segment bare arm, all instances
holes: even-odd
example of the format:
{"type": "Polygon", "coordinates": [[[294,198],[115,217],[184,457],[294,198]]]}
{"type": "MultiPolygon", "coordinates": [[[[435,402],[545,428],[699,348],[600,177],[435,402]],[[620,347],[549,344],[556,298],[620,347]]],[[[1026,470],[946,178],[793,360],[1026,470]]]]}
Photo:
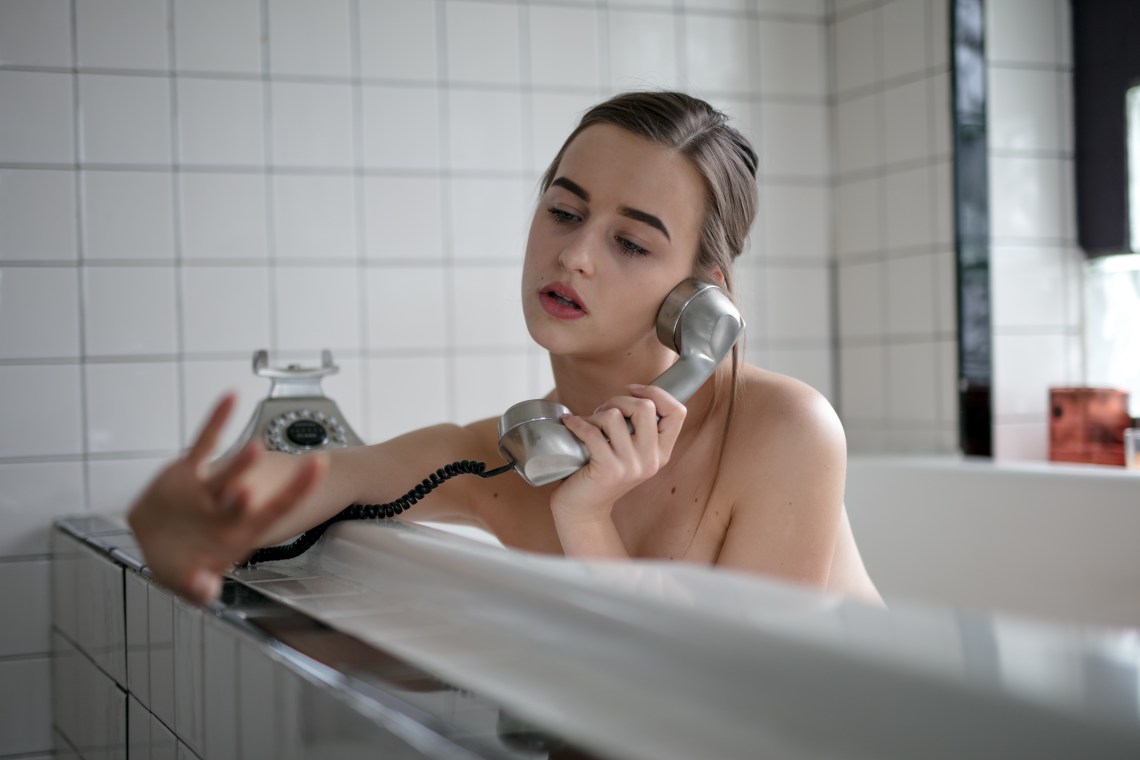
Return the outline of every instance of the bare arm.
{"type": "MultiPolygon", "coordinates": [[[[432,471],[447,462],[479,456],[475,438],[461,427],[442,425],[411,433],[383,444],[302,456],[265,452],[255,441],[230,458],[209,464],[207,460],[234,405],[234,396],[226,395],[214,409],[198,437],[186,454],[167,465],[140,495],[131,508],[128,519],[155,579],[191,601],[204,604],[217,596],[222,574],[258,547],[276,543],[320,523],[353,502],[380,503],[393,500],[432,471]]],[[[427,505],[417,505],[418,514],[462,514],[471,508],[464,487],[451,487],[449,499],[431,499],[427,505]]]]}

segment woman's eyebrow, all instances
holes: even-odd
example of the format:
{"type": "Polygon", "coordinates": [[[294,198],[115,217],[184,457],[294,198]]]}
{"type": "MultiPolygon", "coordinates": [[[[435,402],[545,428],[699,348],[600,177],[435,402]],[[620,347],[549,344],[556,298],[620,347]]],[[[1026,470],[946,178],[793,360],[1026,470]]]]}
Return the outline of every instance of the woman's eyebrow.
{"type": "MultiPolygon", "coordinates": [[[[661,231],[671,243],[671,237],[664,223],[656,216],[640,210],[623,206],[618,210],[621,215],[643,222],[661,231]]],[[[575,182],[565,177],[558,177],[551,182],[551,186],[557,186],[563,188],[587,202],[591,199],[589,193],[575,182]]]]}

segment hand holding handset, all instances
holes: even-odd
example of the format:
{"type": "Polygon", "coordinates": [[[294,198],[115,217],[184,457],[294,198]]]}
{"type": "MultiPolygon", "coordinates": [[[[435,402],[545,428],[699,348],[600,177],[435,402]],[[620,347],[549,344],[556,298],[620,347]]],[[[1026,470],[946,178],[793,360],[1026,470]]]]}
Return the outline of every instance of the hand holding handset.
{"type": "MultiPolygon", "coordinates": [[[[690,278],[682,282],[669,293],[659,310],[656,327],[659,340],[680,355],[679,361],[650,383],[667,391],[680,402],[687,401],[713,373],[743,332],[745,324],[736,306],[727,295],[715,285],[690,278]]],[[[499,419],[499,450],[525,481],[534,486],[541,486],[568,477],[590,461],[586,447],[560,420],[570,410],[562,404],[541,399],[516,403],[499,419]]]]}

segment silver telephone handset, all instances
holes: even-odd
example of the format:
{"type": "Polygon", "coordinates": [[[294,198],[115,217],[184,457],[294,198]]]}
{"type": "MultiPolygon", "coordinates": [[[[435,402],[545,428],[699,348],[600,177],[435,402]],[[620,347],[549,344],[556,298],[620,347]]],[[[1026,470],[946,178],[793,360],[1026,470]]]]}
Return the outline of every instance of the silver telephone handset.
{"type": "MultiPolygon", "coordinates": [[[[690,278],[677,285],[667,296],[658,313],[656,327],[659,340],[680,355],[679,360],[651,383],[667,391],[680,402],[688,400],[713,373],[744,331],[745,323],[732,300],[716,285],[690,278]]],[[[540,486],[568,477],[589,462],[588,449],[562,424],[561,417],[570,410],[560,403],[540,399],[516,403],[499,419],[499,451],[522,477],[533,486],[540,486]]]]}

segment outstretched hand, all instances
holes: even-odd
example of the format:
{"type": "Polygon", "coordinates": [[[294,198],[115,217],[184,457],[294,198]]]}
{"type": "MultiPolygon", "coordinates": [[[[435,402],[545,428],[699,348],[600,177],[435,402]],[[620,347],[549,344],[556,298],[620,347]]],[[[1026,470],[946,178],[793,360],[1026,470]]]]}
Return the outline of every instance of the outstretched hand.
{"type": "Polygon", "coordinates": [[[292,457],[282,483],[266,483],[257,476],[254,465],[265,455],[260,443],[253,440],[232,457],[211,464],[207,459],[216,446],[222,429],[237,401],[231,392],[217,403],[196,440],[185,454],[164,467],[131,507],[128,521],[142,549],[146,563],[156,580],[193,603],[206,604],[219,596],[222,574],[256,550],[272,525],[309,495],[327,470],[327,457],[322,454],[292,457]]]}

